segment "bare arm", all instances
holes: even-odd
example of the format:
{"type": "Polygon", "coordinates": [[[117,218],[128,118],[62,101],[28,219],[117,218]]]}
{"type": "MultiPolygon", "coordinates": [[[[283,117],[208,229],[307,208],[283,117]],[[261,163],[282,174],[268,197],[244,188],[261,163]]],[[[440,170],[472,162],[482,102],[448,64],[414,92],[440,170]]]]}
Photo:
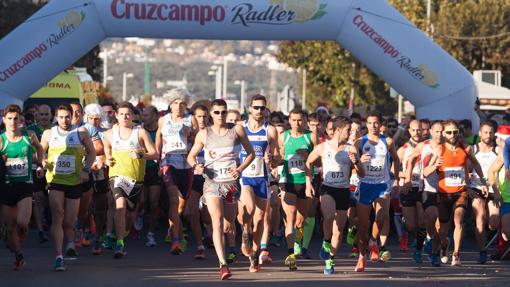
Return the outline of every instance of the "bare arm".
{"type": "Polygon", "coordinates": [[[323,146],[324,145],[320,144],[316,146],[315,146],[311,153],[309,154],[305,164],[306,182],[311,182],[311,167],[315,161],[316,162],[318,159],[322,158],[321,157],[323,146]]]}
{"type": "Polygon", "coordinates": [[[396,150],[392,139],[387,139],[388,147],[390,154],[393,160],[393,171],[394,177],[398,177],[400,169],[400,162],[399,157],[396,150]]]}
{"type": "Polygon", "coordinates": [[[489,169],[488,174],[488,182],[493,188],[495,194],[499,194],[498,181],[497,175],[496,175],[501,169],[504,165],[503,155],[504,154],[500,153],[489,169]]]}
{"type": "Polygon", "coordinates": [[[105,159],[105,163],[109,166],[111,166],[112,162],[112,149],[111,145],[112,129],[110,129],[104,133],[103,140],[104,149],[105,159]]]}
{"type": "Polygon", "coordinates": [[[155,141],[155,148],[158,154],[161,155],[162,155],[162,128],[164,123],[164,119],[162,116],[158,121],[158,127],[156,132],[155,141]]]}
{"type": "MultiPolygon", "coordinates": [[[[37,164],[38,166],[42,166],[42,158],[43,154],[42,147],[36,135],[33,131],[29,131],[27,132],[31,140],[32,145],[34,148],[36,152],[37,164]]],[[[1,147],[1,142],[0,145],[1,147]]]]}
{"type": "Polygon", "coordinates": [[[405,182],[410,182],[412,177],[412,171],[414,168],[416,161],[416,160],[421,154],[423,147],[423,143],[421,143],[417,145],[410,156],[407,163],[405,177],[405,182]]]}
{"type": "Polygon", "coordinates": [[[42,137],[41,135],[41,141],[40,143],[42,148],[42,152],[40,160],[43,165],[46,159],[45,157],[46,155],[46,153],[49,147],[49,143],[50,131],[52,130],[46,130],[43,133],[42,137]]]}
{"type": "Polygon", "coordinates": [[[361,162],[361,160],[358,153],[358,149],[354,146],[350,146],[349,151],[349,156],[351,160],[353,168],[356,170],[356,174],[360,177],[364,177],[365,175],[365,170],[361,162]]]}
{"type": "Polygon", "coordinates": [[[205,131],[201,130],[203,131],[199,131],[195,138],[195,139],[194,143],[189,153],[188,154],[187,161],[189,165],[193,167],[197,164],[197,162],[196,158],[200,152],[204,147],[205,131]]]}
{"type": "Polygon", "coordinates": [[[240,142],[247,154],[246,158],[243,162],[237,169],[238,172],[242,172],[244,169],[248,167],[250,163],[254,160],[255,156],[255,154],[252,146],[245,132],[244,128],[240,125],[236,125],[235,128],[237,134],[239,138],[240,142]]]}
{"type": "Polygon", "coordinates": [[[276,130],[273,126],[269,126],[267,132],[269,145],[269,149],[271,156],[270,168],[276,168],[279,164],[281,161],[281,156],[279,150],[278,139],[278,135],[276,130]]]}
{"type": "Polygon", "coordinates": [[[85,162],[87,167],[91,167],[95,161],[96,153],[94,148],[94,144],[93,144],[88,132],[84,127],[80,127],[78,131],[79,133],[80,138],[85,148],[86,154],[85,162]]]}
{"type": "Polygon", "coordinates": [[[475,172],[477,173],[479,177],[482,181],[483,182],[485,177],[484,177],[482,168],[481,167],[472,150],[470,146],[469,145],[466,151],[466,152],[475,172]]]}

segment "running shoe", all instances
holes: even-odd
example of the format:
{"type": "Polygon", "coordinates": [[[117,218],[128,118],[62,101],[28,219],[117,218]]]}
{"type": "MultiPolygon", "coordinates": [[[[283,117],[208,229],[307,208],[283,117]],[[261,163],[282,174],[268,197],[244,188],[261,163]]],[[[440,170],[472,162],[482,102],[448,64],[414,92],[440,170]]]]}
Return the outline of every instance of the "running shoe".
{"type": "Polygon", "coordinates": [[[415,262],[419,264],[423,263],[423,260],[422,255],[420,251],[416,250],[413,255],[413,258],[415,262]]]}
{"type": "Polygon", "coordinates": [[[477,262],[479,264],[484,264],[486,263],[488,258],[487,253],[487,251],[480,251],[479,256],[479,258],[477,262]]]}
{"type": "Polygon", "coordinates": [[[183,253],[186,252],[188,245],[187,236],[184,237],[179,240],[181,250],[183,253]]]}
{"type": "Polygon", "coordinates": [[[461,264],[460,259],[458,254],[452,254],[452,259],[451,266],[461,266],[461,264]]]}
{"type": "Polygon", "coordinates": [[[254,273],[260,272],[260,266],[258,256],[255,254],[254,256],[250,256],[249,259],[250,263],[249,272],[254,273]]]}
{"type": "Polygon", "coordinates": [[[334,266],[335,264],[333,259],[332,258],[328,258],[325,262],[324,274],[326,275],[330,275],[334,273],[334,266]]]}
{"type": "Polygon", "coordinates": [[[127,255],[127,253],[125,249],[125,246],[123,245],[116,244],[116,246],[114,252],[114,258],[116,259],[120,259],[125,256],[127,255]]]}
{"type": "Polygon", "coordinates": [[[139,232],[140,231],[143,229],[144,217],[144,213],[142,212],[138,212],[136,216],[135,223],[134,221],[134,226],[135,230],[139,232]]]}
{"type": "Polygon", "coordinates": [[[379,252],[378,247],[376,242],[371,241],[369,242],[370,256],[370,260],[374,262],[377,262],[379,259],[379,252]]]}
{"type": "Polygon", "coordinates": [[[23,270],[25,265],[25,261],[23,255],[21,254],[19,254],[15,256],[15,260],[13,270],[16,271],[21,271],[23,270]]]}
{"type": "Polygon", "coordinates": [[[300,257],[304,259],[312,259],[311,255],[309,254],[308,249],[304,248],[301,249],[300,257]]]}
{"type": "Polygon", "coordinates": [[[227,265],[221,265],[220,268],[219,272],[220,274],[220,278],[221,280],[225,280],[229,279],[232,275],[232,274],[229,269],[227,265]]]}
{"type": "Polygon", "coordinates": [[[331,244],[330,242],[323,241],[320,251],[320,259],[323,260],[327,260],[330,258],[331,244]]]}
{"type": "Polygon", "coordinates": [[[48,238],[45,235],[44,231],[39,231],[38,234],[39,239],[39,243],[42,244],[46,242],[48,242],[48,238]]]}
{"type": "Polygon", "coordinates": [[[294,254],[299,255],[301,254],[302,245],[303,237],[303,232],[304,232],[303,228],[296,228],[295,231],[295,239],[294,250],[294,254]]]}
{"type": "Polygon", "coordinates": [[[357,264],[354,270],[356,272],[363,272],[365,270],[366,260],[364,257],[359,257],[357,264]]]}
{"type": "Polygon", "coordinates": [[[302,249],[302,245],[301,243],[296,241],[294,244],[293,249],[294,247],[294,254],[299,255],[297,256],[301,255],[302,249]]]}
{"type": "Polygon", "coordinates": [[[66,256],[69,257],[77,257],[78,255],[78,253],[74,243],[72,242],[68,242],[66,249],[66,256]]]}
{"type": "Polygon", "coordinates": [[[75,229],[74,234],[74,243],[77,249],[81,247],[81,243],[83,238],[83,230],[81,229],[75,229]]]}
{"type": "Polygon", "coordinates": [[[391,260],[391,252],[388,250],[383,246],[382,246],[379,251],[379,260],[385,262],[389,262],[387,261],[391,260]]]}
{"type": "Polygon", "coordinates": [[[274,235],[271,235],[269,242],[269,245],[275,247],[280,247],[281,245],[281,243],[278,237],[274,235]]]}
{"type": "Polygon", "coordinates": [[[400,238],[399,243],[400,251],[408,251],[408,233],[406,232],[404,232],[400,238]]]}
{"type": "Polygon", "coordinates": [[[86,229],[83,237],[81,243],[82,246],[86,247],[90,247],[92,243],[93,235],[92,231],[90,229],[86,229]]]}
{"type": "Polygon", "coordinates": [[[296,256],[295,254],[291,254],[287,256],[285,260],[285,265],[288,266],[289,270],[292,271],[296,271],[297,269],[297,261],[296,256]]]}
{"type": "Polygon", "coordinates": [[[227,262],[229,265],[234,263],[238,261],[237,260],[238,258],[236,253],[234,252],[229,252],[227,256],[227,262]]]}
{"type": "Polygon", "coordinates": [[[205,253],[205,247],[201,246],[202,247],[198,247],[197,250],[196,255],[195,253],[194,259],[195,259],[199,260],[204,259],[206,258],[205,253]]]}
{"type": "Polygon", "coordinates": [[[431,265],[434,267],[439,267],[441,266],[441,262],[439,253],[432,253],[430,256],[431,261],[431,265]]]}
{"type": "Polygon", "coordinates": [[[347,242],[349,245],[353,245],[355,242],[356,238],[357,230],[355,226],[353,226],[348,229],[347,239],[346,237],[347,242]]]}
{"type": "Polygon", "coordinates": [[[176,241],[172,243],[171,248],[171,253],[174,255],[181,255],[183,252],[181,248],[180,242],[178,241],[176,241]]]}
{"type": "Polygon", "coordinates": [[[66,269],[65,270],[64,259],[61,257],[57,257],[55,263],[55,271],[65,271],[66,269]]]}
{"type": "Polygon", "coordinates": [[[359,256],[359,251],[357,247],[353,246],[352,245],[351,253],[348,255],[352,258],[355,258],[359,256]]]}
{"type": "Polygon", "coordinates": [[[106,235],[106,237],[102,244],[104,249],[111,250],[113,250],[115,242],[115,238],[114,237],[110,235],[106,235]]]}
{"type": "Polygon", "coordinates": [[[430,256],[432,253],[432,240],[428,238],[426,238],[423,249],[424,253],[430,256]]]}
{"type": "Polygon", "coordinates": [[[157,244],[154,237],[154,233],[150,232],[148,232],[146,236],[147,242],[144,244],[148,247],[153,247],[157,245],[157,244]]]}
{"type": "Polygon", "coordinates": [[[441,247],[441,261],[443,264],[447,264],[449,260],[448,251],[448,246],[444,247],[441,247]]]}
{"type": "Polygon", "coordinates": [[[250,236],[248,232],[244,230],[242,232],[242,239],[241,252],[245,257],[249,257],[252,256],[252,243],[250,240],[250,236]]]}
{"type": "Polygon", "coordinates": [[[97,240],[94,240],[92,250],[92,254],[95,255],[102,255],[102,245],[101,241],[97,240]]]}
{"type": "Polygon", "coordinates": [[[263,250],[260,255],[259,258],[259,264],[264,265],[271,264],[272,262],[272,258],[271,258],[268,250],[263,250]]]}

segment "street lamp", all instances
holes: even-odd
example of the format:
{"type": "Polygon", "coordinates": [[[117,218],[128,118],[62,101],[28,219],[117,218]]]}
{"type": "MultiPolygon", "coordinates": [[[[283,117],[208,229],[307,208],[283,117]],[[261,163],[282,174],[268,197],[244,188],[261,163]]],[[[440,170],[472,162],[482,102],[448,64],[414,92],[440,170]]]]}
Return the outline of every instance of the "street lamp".
{"type": "Polygon", "coordinates": [[[108,48],[104,48],[103,51],[100,52],[98,56],[103,60],[103,86],[106,86],[108,80],[111,80],[111,78],[112,77],[108,76],[108,58],[111,53],[112,55],[112,51],[107,49],[108,48]]]}
{"type": "Polygon", "coordinates": [[[215,76],[215,99],[222,99],[224,95],[222,95],[222,73],[223,69],[222,66],[214,65],[212,65],[208,74],[211,76],[215,76]]]}
{"type": "Polygon", "coordinates": [[[236,85],[240,85],[241,92],[240,97],[240,105],[241,113],[246,106],[246,82],[245,80],[241,80],[241,81],[238,80],[233,83],[236,85]]]}
{"type": "Polygon", "coordinates": [[[127,101],[127,80],[128,78],[132,78],[134,77],[133,73],[128,73],[124,72],[123,74],[123,78],[122,95],[122,99],[123,101],[127,101]]]}

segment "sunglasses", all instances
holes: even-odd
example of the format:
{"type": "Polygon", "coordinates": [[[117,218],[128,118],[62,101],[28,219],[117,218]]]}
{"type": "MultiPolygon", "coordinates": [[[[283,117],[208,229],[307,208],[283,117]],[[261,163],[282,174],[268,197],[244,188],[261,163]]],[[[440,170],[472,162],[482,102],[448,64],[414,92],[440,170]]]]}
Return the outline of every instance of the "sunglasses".
{"type": "Polygon", "coordinates": [[[225,110],[220,111],[216,110],[217,111],[213,111],[213,114],[218,115],[222,115],[222,116],[227,114],[227,111],[225,110]]]}
{"type": "Polygon", "coordinates": [[[267,108],[264,106],[252,106],[253,109],[263,111],[267,108]]]}
{"type": "Polygon", "coordinates": [[[457,135],[459,134],[459,130],[453,130],[449,131],[445,131],[444,130],[445,134],[450,135],[457,135]]]}

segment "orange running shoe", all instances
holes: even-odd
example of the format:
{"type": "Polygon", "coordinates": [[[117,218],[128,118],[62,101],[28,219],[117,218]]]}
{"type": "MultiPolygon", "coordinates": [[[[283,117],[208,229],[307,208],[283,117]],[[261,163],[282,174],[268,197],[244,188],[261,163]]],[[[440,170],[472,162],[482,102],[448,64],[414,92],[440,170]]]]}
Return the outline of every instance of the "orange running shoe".
{"type": "Polygon", "coordinates": [[[409,250],[408,245],[408,233],[406,232],[404,232],[401,237],[400,240],[400,251],[407,251],[409,250]]]}
{"type": "Polygon", "coordinates": [[[364,257],[359,257],[357,264],[354,270],[356,272],[363,272],[365,270],[366,260],[364,257]]]}
{"type": "Polygon", "coordinates": [[[370,260],[374,262],[377,262],[379,259],[379,251],[377,243],[371,243],[369,244],[370,248],[370,260]]]}

